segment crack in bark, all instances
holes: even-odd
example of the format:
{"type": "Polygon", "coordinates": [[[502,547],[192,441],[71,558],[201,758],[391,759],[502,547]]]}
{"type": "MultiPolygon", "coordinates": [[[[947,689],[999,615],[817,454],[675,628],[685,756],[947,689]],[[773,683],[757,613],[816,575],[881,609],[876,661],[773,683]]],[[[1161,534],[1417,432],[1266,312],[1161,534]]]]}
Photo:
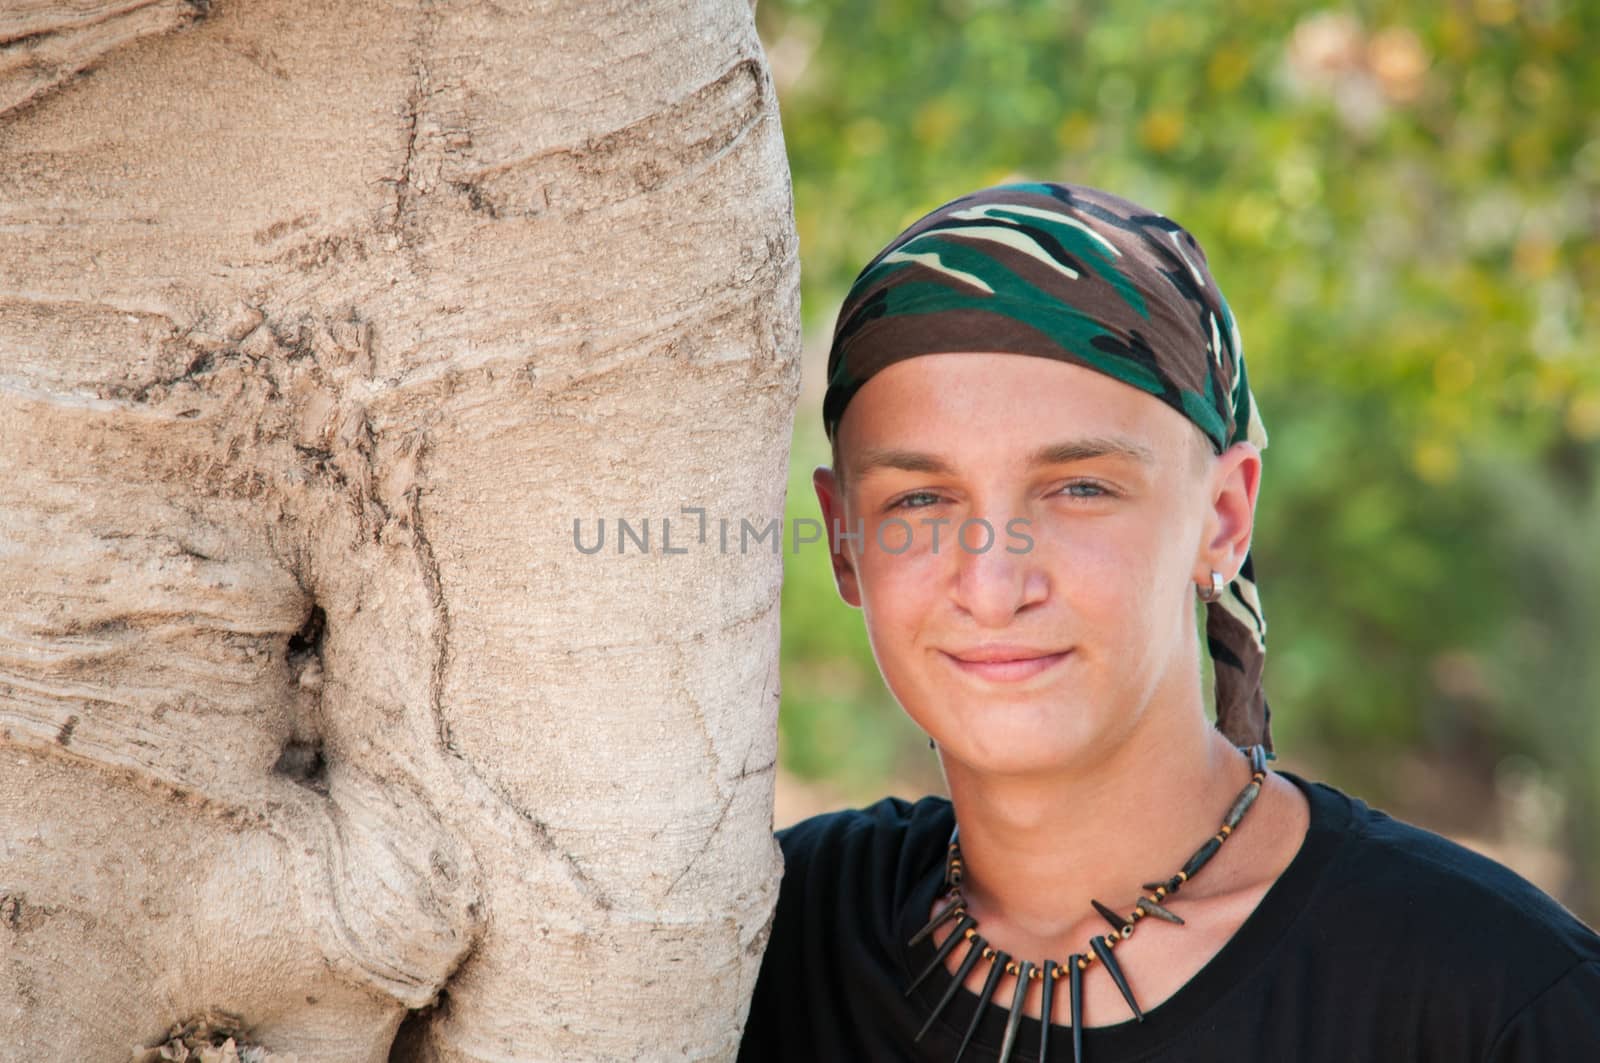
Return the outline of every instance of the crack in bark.
{"type": "MultiPolygon", "coordinates": [[[[414,552],[433,613],[435,627],[431,635],[433,655],[430,665],[428,699],[440,747],[453,756],[465,760],[451,734],[443,703],[443,689],[448,662],[451,621],[447,603],[443,594],[440,568],[424,526],[420,502],[421,486],[413,483],[405,493],[414,552]]],[[[416,459],[420,465],[425,442],[424,438],[417,443],[416,459]]]]}
{"type": "MultiPolygon", "coordinates": [[[[203,376],[218,368],[216,355],[209,351],[201,351],[193,357],[183,371],[177,374],[147,382],[133,390],[113,388],[106,389],[108,393],[116,397],[125,398],[137,403],[148,403],[153,392],[162,391],[184,384],[195,383],[203,376]]],[[[237,352],[226,352],[223,359],[228,361],[228,355],[237,352]]]]}
{"type": "Polygon", "coordinates": [[[609,895],[578,861],[574,855],[560,846],[554,837],[548,824],[508,800],[508,804],[533,828],[535,839],[545,851],[559,857],[569,870],[569,876],[580,891],[602,910],[611,910],[616,905],[609,895]]]}
{"type": "MultiPolygon", "coordinates": [[[[721,763],[710,737],[710,732],[698,703],[690,701],[695,707],[694,716],[706,740],[711,766],[712,784],[723,801],[716,818],[707,830],[699,847],[662,893],[663,899],[672,892],[679,883],[705,854],[719,831],[738,792],[738,782],[777,770],[777,757],[773,758],[764,764],[753,768],[747,763],[757,737],[753,735],[746,749],[740,770],[727,781],[735,785],[724,793],[719,776],[721,763]]],[[[758,614],[726,626],[722,630],[752,622],[770,611],[777,603],[776,598],[758,614]]],[[[769,668],[758,703],[764,705],[772,686],[773,670],[769,668]]],[[[679,690],[684,691],[679,667],[675,666],[672,673],[677,680],[679,690]]],[[[675,654],[682,660],[681,643],[675,645],[675,654]]]]}
{"type": "Polygon", "coordinates": [[[727,155],[765,121],[772,117],[768,76],[760,58],[745,55],[712,81],[697,87],[677,101],[615,129],[592,135],[580,142],[456,174],[450,184],[467,196],[472,209],[495,218],[542,215],[555,204],[567,218],[667,187],[691,177],[727,155]],[[581,189],[584,197],[580,203],[560,190],[581,189]],[[519,176],[529,170],[533,178],[519,176]]]}
{"type": "Polygon", "coordinates": [[[718,833],[737,794],[737,789],[728,792],[724,798],[715,820],[707,830],[699,847],[669,884],[662,894],[664,900],[695,865],[710,847],[712,841],[718,833]]]}
{"type": "Polygon", "coordinates": [[[268,802],[259,807],[233,796],[219,796],[158,773],[160,769],[144,764],[120,763],[76,752],[67,747],[6,728],[0,738],[4,740],[8,753],[22,754],[99,773],[114,785],[123,785],[138,792],[201,812],[216,820],[243,828],[260,830],[287,845],[293,846],[296,840],[286,835],[269,814],[278,810],[277,802],[268,802]]]}
{"type": "Polygon", "coordinates": [[[0,12],[0,124],[8,120],[83,75],[108,54],[127,47],[141,38],[185,30],[209,14],[210,0],[147,0],[136,2],[106,0],[86,10],[64,11],[36,6],[31,13],[0,12]]]}
{"type": "Polygon", "coordinates": [[[411,58],[412,80],[403,105],[404,142],[398,177],[379,179],[394,186],[393,217],[385,228],[405,244],[407,240],[407,214],[414,194],[424,194],[428,189],[418,178],[421,131],[425,105],[434,93],[429,87],[429,72],[427,66],[436,21],[431,0],[421,0],[419,6],[420,20],[411,58]]]}
{"type": "Polygon", "coordinates": [[[418,117],[421,99],[418,88],[415,84],[406,99],[405,122],[405,141],[399,177],[393,180],[395,195],[394,216],[391,226],[392,231],[402,234],[404,227],[404,218],[414,176],[418,117]]]}
{"type": "MultiPolygon", "coordinates": [[[[429,682],[429,704],[440,748],[458,761],[466,772],[532,828],[532,837],[542,850],[559,858],[569,872],[569,877],[579,891],[600,909],[611,910],[615,903],[606,891],[575,858],[556,841],[548,824],[521,806],[517,801],[479,773],[476,767],[456,743],[450,728],[443,702],[445,672],[449,662],[451,621],[437,559],[426,533],[420,505],[421,486],[413,485],[406,493],[409,522],[414,540],[414,549],[434,614],[436,627],[432,637],[434,653],[429,682]]],[[[417,458],[420,465],[423,443],[418,442],[417,458]]]]}

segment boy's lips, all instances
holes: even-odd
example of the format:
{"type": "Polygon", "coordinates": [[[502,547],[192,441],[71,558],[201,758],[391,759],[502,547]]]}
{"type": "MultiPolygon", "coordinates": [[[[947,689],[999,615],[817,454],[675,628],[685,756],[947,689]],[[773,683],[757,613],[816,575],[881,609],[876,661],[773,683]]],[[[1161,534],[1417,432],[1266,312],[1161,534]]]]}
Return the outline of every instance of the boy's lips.
{"type": "Polygon", "coordinates": [[[954,653],[940,651],[956,668],[966,674],[991,681],[1008,682],[1024,680],[1048,670],[1066,659],[1071,650],[1055,651],[1007,644],[979,647],[954,653]]]}

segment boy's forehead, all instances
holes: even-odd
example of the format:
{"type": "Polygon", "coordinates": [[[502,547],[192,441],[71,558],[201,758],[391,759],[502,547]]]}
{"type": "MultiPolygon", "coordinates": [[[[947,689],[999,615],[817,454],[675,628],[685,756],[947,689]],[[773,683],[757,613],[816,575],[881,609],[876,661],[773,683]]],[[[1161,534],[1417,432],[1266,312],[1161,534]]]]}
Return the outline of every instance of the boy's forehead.
{"type": "MultiPolygon", "coordinates": [[[[1156,447],[1134,436],[1122,435],[1068,436],[1040,444],[1020,455],[1018,463],[1028,469],[1102,458],[1118,459],[1152,471],[1161,463],[1156,447]]],[[[961,471],[973,455],[948,448],[924,449],[914,446],[883,445],[874,443],[855,448],[849,455],[850,473],[858,479],[879,471],[894,470],[951,476],[961,471]]]]}

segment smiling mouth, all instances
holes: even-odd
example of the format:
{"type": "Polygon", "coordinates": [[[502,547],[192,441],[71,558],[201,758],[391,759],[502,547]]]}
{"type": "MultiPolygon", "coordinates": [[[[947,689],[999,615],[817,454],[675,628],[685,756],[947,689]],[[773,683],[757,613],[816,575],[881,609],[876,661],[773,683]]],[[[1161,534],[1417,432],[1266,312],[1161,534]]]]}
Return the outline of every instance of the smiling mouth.
{"type": "Polygon", "coordinates": [[[1053,654],[1004,660],[972,661],[941,651],[942,655],[962,673],[991,682],[1016,682],[1028,679],[1047,671],[1064,661],[1070,654],[1071,650],[1053,654]]]}

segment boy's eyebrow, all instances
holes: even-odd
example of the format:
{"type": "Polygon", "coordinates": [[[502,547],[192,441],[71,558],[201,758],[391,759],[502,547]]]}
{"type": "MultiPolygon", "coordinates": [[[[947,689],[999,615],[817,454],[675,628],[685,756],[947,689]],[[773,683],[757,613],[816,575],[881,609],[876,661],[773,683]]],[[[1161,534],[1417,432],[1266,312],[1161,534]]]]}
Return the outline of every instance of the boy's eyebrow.
{"type": "MultiPolygon", "coordinates": [[[[1123,436],[1093,436],[1067,440],[1043,446],[1033,452],[1028,461],[1028,467],[1067,463],[1099,457],[1112,456],[1128,458],[1150,468],[1157,464],[1156,454],[1145,444],[1123,436]]],[[[879,469],[891,469],[940,475],[953,475],[951,467],[939,456],[922,452],[893,448],[867,447],[855,463],[854,476],[859,479],[879,469]]]]}

